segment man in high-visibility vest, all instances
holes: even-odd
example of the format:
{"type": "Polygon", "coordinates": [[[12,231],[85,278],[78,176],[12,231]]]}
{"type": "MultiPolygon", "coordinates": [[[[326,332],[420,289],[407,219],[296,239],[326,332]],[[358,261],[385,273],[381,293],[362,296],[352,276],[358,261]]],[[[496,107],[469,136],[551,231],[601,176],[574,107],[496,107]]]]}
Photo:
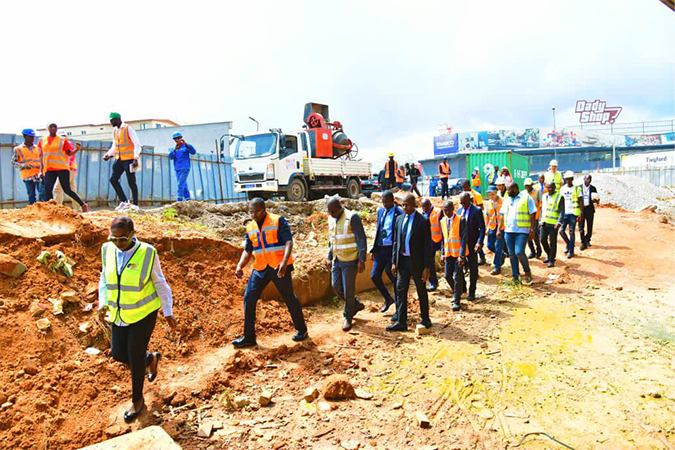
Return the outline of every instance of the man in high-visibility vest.
{"type": "Polygon", "coordinates": [[[542,252],[539,235],[540,235],[539,226],[539,222],[541,213],[542,201],[542,195],[541,191],[533,187],[533,180],[529,177],[524,180],[525,189],[535,202],[537,209],[536,219],[537,221],[537,227],[535,231],[534,239],[528,241],[530,252],[528,256],[529,259],[538,258],[541,256],[542,252]]]}
{"type": "Polygon", "coordinates": [[[397,162],[394,159],[394,153],[389,153],[388,156],[389,158],[384,167],[384,183],[383,190],[387,190],[396,187],[396,178],[398,166],[397,162]]]}
{"type": "MultiPolygon", "coordinates": [[[[465,281],[462,270],[458,262],[460,256],[460,252],[462,237],[466,235],[466,221],[455,213],[454,203],[451,201],[446,201],[443,208],[444,212],[444,216],[441,220],[441,228],[443,236],[443,244],[442,259],[444,262],[444,275],[448,284],[453,292],[453,298],[452,307],[453,311],[459,311],[461,295],[466,289],[464,285],[465,281]]],[[[466,246],[464,258],[469,255],[469,248],[466,246]]]]}
{"type": "Polygon", "coordinates": [[[506,189],[506,183],[503,177],[499,176],[498,176],[495,181],[495,185],[497,188],[497,193],[500,197],[505,198],[509,195],[507,194],[506,189]]]}
{"type": "Polygon", "coordinates": [[[478,167],[474,167],[474,169],[471,175],[471,183],[472,189],[474,189],[478,191],[481,191],[481,176],[478,167]]]}
{"type": "Polygon", "coordinates": [[[66,137],[57,135],[58,129],[57,124],[52,122],[48,126],[48,136],[42,138],[38,145],[42,153],[42,164],[44,173],[45,189],[45,197],[47,201],[51,200],[53,196],[54,187],[57,180],[65,193],[79,204],[83,212],[89,212],[88,205],[84,203],[77,193],[71,188],[70,181],[70,167],[69,158],[81,149],[81,145],[74,146],[66,137]]]}
{"type": "Polygon", "coordinates": [[[436,253],[443,248],[443,237],[441,229],[441,220],[443,216],[443,213],[440,208],[435,208],[432,204],[429,198],[424,198],[421,203],[424,217],[429,221],[431,233],[431,267],[429,281],[427,288],[428,291],[435,291],[438,287],[438,277],[436,271],[436,253]]]}
{"type": "Polygon", "coordinates": [[[549,162],[549,171],[545,175],[545,183],[552,181],[556,184],[556,189],[557,191],[562,187],[563,183],[563,179],[562,175],[558,170],[558,161],[554,159],[549,162]]]}
{"type": "Polygon", "coordinates": [[[497,236],[498,226],[503,232],[504,228],[503,224],[500,224],[499,216],[503,202],[503,198],[498,195],[496,186],[489,186],[488,189],[489,202],[487,202],[486,214],[487,216],[487,247],[494,253],[492,275],[497,275],[501,273],[501,268],[504,261],[504,246],[505,248],[504,236],[498,239],[497,236]]]}
{"type": "Polygon", "coordinates": [[[114,112],[110,114],[110,122],[113,127],[113,142],[111,148],[104,156],[104,160],[106,161],[115,156],[110,182],[114,189],[120,202],[116,210],[131,209],[139,205],[138,191],[135,172],[140,169],[139,161],[142,148],[135,131],[132,127],[123,122],[119,113],[114,112]],[[123,173],[125,173],[132,196],[133,205],[129,203],[126,195],[119,181],[123,173]]]}
{"type": "Polygon", "coordinates": [[[257,345],[256,336],[256,305],[266,286],[271,282],[276,286],[289,311],[296,333],[292,338],[295,341],[304,341],[308,336],[307,326],[304,319],[300,302],[294,293],[292,278],[293,264],[292,254],[293,240],[290,227],[284,218],[266,211],[265,202],[260,198],[254,198],[249,203],[248,209],[252,219],[246,226],[246,236],[245,247],[235,271],[236,278],[243,278],[243,270],[254,257],[253,269],[244,294],[244,333],[242,337],[237,338],[232,341],[233,346],[237,348],[249,347],[257,345]]]}
{"type": "Polygon", "coordinates": [[[542,213],[540,219],[540,240],[547,257],[543,262],[549,265],[547,267],[554,267],[556,258],[558,231],[562,225],[564,216],[564,200],[561,194],[556,191],[556,186],[555,182],[551,181],[546,185],[547,191],[542,198],[542,213]]]}
{"type": "Polygon", "coordinates": [[[580,185],[574,186],[574,172],[568,171],[564,174],[565,184],[559,191],[563,197],[565,204],[565,214],[560,232],[561,236],[567,245],[565,253],[568,259],[573,258],[574,254],[576,227],[577,220],[584,221],[582,205],[583,205],[583,193],[580,185]],[[570,237],[567,237],[566,230],[569,226],[570,237]]]}
{"type": "Polygon", "coordinates": [[[357,273],[362,273],[365,269],[367,239],[360,216],[356,213],[343,208],[339,198],[335,196],[328,199],[327,206],[329,214],[329,249],[327,263],[331,270],[333,287],[338,296],[345,301],[343,315],[345,320],[341,329],[346,332],[352,328],[353,318],[358,311],[366,307],[355,299],[355,293],[357,273]]]}
{"type": "Polygon", "coordinates": [[[532,280],[530,266],[525,250],[528,239],[533,239],[536,226],[536,206],[533,199],[525,192],[520,192],[517,183],[513,182],[507,186],[508,196],[504,201],[500,214],[500,224],[505,225],[505,231],[498,230],[497,238],[504,235],[509,254],[513,280],[520,282],[519,262],[523,267],[523,281],[529,284],[532,280]]]}
{"type": "Polygon", "coordinates": [[[447,158],[444,158],[438,167],[439,172],[439,176],[442,184],[442,191],[441,195],[442,199],[449,197],[448,186],[448,180],[451,173],[451,170],[447,162],[447,158]]]}
{"type": "Polygon", "coordinates": [[[14,148],[11,164],[18,169],[21,177],[26,187],[28,196],[28,204],[33,205],[39,197],[39,201],[45,201],[44,185],[42,181],[42,158],[40,149],[35,143],[35,131],[32,129],[24,129],[22,132],[24,143],[14,148]]]}
{"type": "MultiPolygon", "coordinates": [[[[484,204],[482,195],[471,187],[469,180],[465,179],[462,183],[461,187],[464,192],[468,192],[471,196],[473,205],[477,207],[481,210],[484,210],[484,204]]],[[[484,250],[481,249],[478,253],[478,266],[486,265],[486,260],[484,250]]]]}
{"type": "MultiPolygon", "coordinates": [[[[69,164],[70,178],[70,187],[73,192],[77,192],[76,183],[77,162],[75,153],[71,155],[70,154],[68,160],[69,164]]],[[[64,201],[63,197],[64,193],[59,181],[57,179],[53,192],[53,196],[56,202],[61,205],[64,201]]],[[[66,134],[62,131],[58,133],[63,136],[66,134]]]]}
{"type": "Polygon", "coordinates": [[[405,167],[403,165],[399,165],[396,171],[396,187],[401,188],[403,183],[405,182],[406,175],[405,171],[405,167]]]}

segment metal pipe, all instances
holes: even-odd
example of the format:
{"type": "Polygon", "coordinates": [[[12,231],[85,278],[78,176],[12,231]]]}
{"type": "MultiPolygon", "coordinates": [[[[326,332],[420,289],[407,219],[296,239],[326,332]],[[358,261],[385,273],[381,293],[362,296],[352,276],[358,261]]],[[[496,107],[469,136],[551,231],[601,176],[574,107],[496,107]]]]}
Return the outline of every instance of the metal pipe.
{"type": "Polygon", "coordinates": [[[215,141],[216,145],[216,149],[217,161],[216,168],[218,172],[219,182],[220,186],[220,190],[221,198],[223,195],[223,188],[221,170],[221,166],[220,153],[221,149],[219,147],[219,143],[217,139],[215,141]]]}

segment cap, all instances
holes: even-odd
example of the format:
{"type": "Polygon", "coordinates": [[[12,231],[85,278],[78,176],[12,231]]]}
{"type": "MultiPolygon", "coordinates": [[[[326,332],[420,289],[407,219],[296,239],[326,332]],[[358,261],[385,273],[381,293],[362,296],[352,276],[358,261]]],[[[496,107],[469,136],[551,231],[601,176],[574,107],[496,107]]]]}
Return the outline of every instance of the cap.
{"type": "Polygon", "coordinates": [[[497,190],[496,186],[492,185],[489,185],[487,191],[490,192],[496,192],[497,190]]]}
{"type": "Polygon", "coordinates": [[[556,166],[557,168],[558,164],[557,160],[554,159],[550,161],[549,165],[552,166],[556,166]]]}
{"type": "Polygon", "coordinates": [[[505,179],[502,177],[500,176],[496,178],[495,183],[497,185],[501,184],[504,185],[505,185],[505,179]]]}
{"type": "Polygon", "coordinates": [[[177,132],[173,134],[173,139],[180,138],[182,138],[182,134],[179,132],[177,132]]]}
{"type": "Polygon", "coordinates": [[[22,130],[22,135],[27,136],[34,136],[36,135],[34,130],[32,129],[27,128],[22,130]]]}
{"type": "Polygon", "coordinates": [[[388,155],[389,157],[393,157],[394,155],[393,151],[392,153],[389,153],[388,155]]]}
{"type": "Polygon", "coordinates": [[[479,171],[479,168],[478,167],[474,167],[474,171],[479,171]]]}
{"type": "Polygon", "coordinates": [[[574,172],[570,170],[569,170],[565,172],[564,177],[566,179],[570,178],[574,178],[574,172]]]}
{"type": "Polygon", "coordinates": [[[110,120],[115,119],[121,119],[121,115],[119,113],[115,112],[111,112],[109,116],[109,118],[110,120]]]}
{"type": "Polygon", "coordinates": [[[533,185],[533,180],[529,177],[524,180],[524,185],[533,185]]]}

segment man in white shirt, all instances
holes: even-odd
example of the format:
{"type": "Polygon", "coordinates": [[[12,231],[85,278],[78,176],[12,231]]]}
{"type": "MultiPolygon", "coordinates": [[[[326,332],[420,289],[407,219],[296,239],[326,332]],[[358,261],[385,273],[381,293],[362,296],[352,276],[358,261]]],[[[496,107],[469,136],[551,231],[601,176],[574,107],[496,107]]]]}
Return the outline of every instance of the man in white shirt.
{"type": "Polygon", "coordinates": [[[517,183],[511,182],[507,188],[508,195],[504,200],[499,215],[500,224],[505,227],[504,232],[498,226],[497,239],[501,239],[504,233],[505,241],[508,248],[513,280],[520,281],[519,262],[523,267],[523,282],[528,283],[532,282],[531,271],[528,259],[525,253],[526,246],[529,239],[533,239],[537,224],[536,216],[537,208],[533,199],[526,191],[520,192],[517,183]]]}
{"type": "Polygon", "coordinates": [[[122,122],[121,117],[119,113],[114,112],[110,114],[110,122],[113,127],[113,143],[110,149],[104,156],[104,160],[107,161],[112,157],[116,157],[110,181],[121,203],[116,209],[120,210],[129,208],[131,205],[128,201],[127,197],[119,181],[123,173],[126,173],[127,180],[132,194],[133,205],[137,207],[139,203],[137,186],[135,172],[140,169],[139,163],[140,155],[142,149],[135,130],[130,126],[122,122]]]}
{"type": "Polygon", "coordinates": [[[583,222],[583,211],[580,206],[583,201],[583,194],[580,186],[573,186],[574,174],[572,171],[566,171],[564,176],[565,184],[558,190],[564,199],[564,203],[565,213],[562,227],[560,231],[561,236],[567,245],[565,253],[568,259],[574,258],[575,234],[577,219],[583,222]],[[566,230],[569,226],[570,237],[567,237],[566,230]]]}
{"type": "Polygon", "coordinates": [[[579,224],[579,229],[581,241],[580,251],[592,246],[591,245],[591,239],[593,231],[594,216],[595,210],[595,204],[599,203],[597,196],[594,200],[593,194],[597,194],[597,188],[591,184],[592,178],[590,174],[587,174],[584,178],[584,184],[581,186],[583,199],[581,210],[583,219],[580,217],[579,224]]]}

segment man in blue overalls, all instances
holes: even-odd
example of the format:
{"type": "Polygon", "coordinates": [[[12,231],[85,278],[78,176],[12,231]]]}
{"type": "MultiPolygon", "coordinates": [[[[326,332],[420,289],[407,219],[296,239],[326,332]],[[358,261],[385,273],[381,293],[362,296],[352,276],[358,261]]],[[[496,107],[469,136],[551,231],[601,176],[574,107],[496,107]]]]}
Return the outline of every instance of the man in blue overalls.
{"type": "Polygon", "coordinates": [[[190,193],[187,185],[187,181],[190,170],[190,155],[196,154],[195,148],[191,145],[186,143],[180,132],[172,134],[175,142],[175,147],[169,153],[168,158],[174,161],[174,168],[176,173],[178,186],[177,195],[177,201],[190,200],[190,193]]]}

